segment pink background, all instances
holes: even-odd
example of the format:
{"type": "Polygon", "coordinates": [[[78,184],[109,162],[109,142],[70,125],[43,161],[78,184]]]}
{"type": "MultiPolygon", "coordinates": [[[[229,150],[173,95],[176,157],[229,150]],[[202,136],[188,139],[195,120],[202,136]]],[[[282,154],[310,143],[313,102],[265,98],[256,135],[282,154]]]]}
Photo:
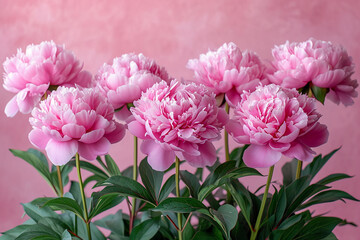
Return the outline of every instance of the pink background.
{"type": "MultiPolygon", "coordinates": [[[[177,78],[191,78],[192,72],[185,68],[188,59],[197,57],[208,50],[217,48],[225,42],[233,41],[242,49],[250,49],[256,51],[263,58],[270,59],[272,47],[276,44],[283,44],[286,40],[295,41],[303,41],[311,37],[343,44],[357,64],[355,78],[359,78],[360,36],[360,4],[359,0],[335,1],[326,0],[316,1],[290,1],[286,0],[266,1],[257,0],[235,1],[212,1],[208,0],[198,1],[103,1],[10,1],[0,0],[0,62],[16,53],[17,48],[24,48],[31,43],[38,43],[44,40],[53,40],[59,44],[63,44],[85,62],[84,68],[94,73],[102,64],[121,54],[131,52],[142,53],[156,60],[158,64],[165,66],[170,74],[177,78]]],[[[28,116],[18,115],[12,119],[7,118],[4,113],[0,119],[0,153],[2,157],[0,163],[0,231],[4,231],[22,222],[21,216],[23,212],[20,203],[28,202],[37,197],[54,195],[50,189],[33,168],[23,161],[12,156],[8,150],[10,148],[25,150],[31,146],[27,139],[27,135],[30,130],[28,116]]],[[[354,105],[347,108],[327,102],[325,107],[319,106],[320,111],[323,115],[322,122],[328,125],[330,133],[329,143],[317,149],[318,153],[327,153],[341,145],[342,148],[322,171],[321,176],[332,173],[344,172],[355,177],[333,185],[350,193],[359,198],[360,163],[358,157],[360,153],[360,130],[359,126],[360,112],[360,102],[358,97],[354,105]]],[[[360,203],[350,202],[346,204],[340,202],[327,204],[314,210],[318,213],[329,212],[328,215],[338,216],[360,224],[360,203]]],[[[123,170],[132,163],[132,138],[128,135],[123,141],[113,146],[111,153],[123,170]]],[[[339,238],[348,240],[359,239],[359,229],[349,226],[336,228],[335,232],[339,238]]],[[[4,109],[5,105],[13,95],[1,88],[0,101],[0,109],[4,109]]],[[[279,179],[280,166],[276,165],[275,178],[279,179]]],[[[258,184],[265,182],[265,178],[256,179],[258,184]]]]}

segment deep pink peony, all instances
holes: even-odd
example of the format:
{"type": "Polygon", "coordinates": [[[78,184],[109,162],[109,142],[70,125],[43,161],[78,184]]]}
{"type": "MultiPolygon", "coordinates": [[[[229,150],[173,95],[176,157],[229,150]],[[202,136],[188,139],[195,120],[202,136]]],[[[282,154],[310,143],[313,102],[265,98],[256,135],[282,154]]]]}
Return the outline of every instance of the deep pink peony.
{"type": "Polygon", "coordinates": [[[355,90],[358,85],[357,81],[350,78],[354,72],[354,65],[352,59],[348,54],[346,50],[341,46],[334,45],[330,42],[321,41],[312,38],[304,42],[296,43],[289,43],[288,41],[284,44],[279,46],[275,46],[272,52],[274,59],[273,64],[274,68],[274,72],[268,76],[270,81],[281,86],[289,88],[301,88],[311,82],[315,86],[329,89],[328,98],[337,104],[342,103],[347,106],[353,104],[353,99],[358,95],[355,90]]]}
{"type": "Polygon", "coordinates": [[[116,110],[121,110],[116,112],[117,118],[124,120],[131,115],[126,106],[126,104],[131,103],[141,97],[141,93],[145,91],[154,84],[163,80],[169,83],[170,79],[165,69],[156,64],[154,60],[146,57],[142,54],[137,55],[132,53],[133,54],[125,54],[120,57],[113,59],[112,65],[104,64],[100,69],[95,77],[100,87],[106,94],[110,103],[112,104],[116,110]]]}
{"type": "Polygon", "coordinates": [[[216,160],[216,150],[211,142],[220,138],[220,132],[227,120],[227,115],[224,110],[216,106],[215,94],[203,85],[197,85],[194,83],[186,85],[174,80],[168,85],[166,82],[156,83],[143,94],[140,99],[134,102],[135,107],[130,109],[134,118],[128,125],[129,131],[136,136],[144,140],[141,146],[141,151],[148,156],[149,164],[156,170],[162,171],[168,168],[174,161],[176,156],[183,160],[187,160],[191,166],[202,167],[213,164],[216,160]]]}
{"type": "Polygon", "coordinates": [[[44,100],[40,102],[39,107],[34,108],[32,112],[32,116],[29,120],[34,129],[29,134],[29,140],[35,146],[41,149],[45,149],[50,161],[55,165],[64,165],[78,152],[80,156],[88,160],[93,160],[99,155],[105,155],[109,150],[110,144],[120,141],[125,136],[125,129],[123,125],[116,123],[113,119],[114,109],[98,91],[90,88],[81,90],[77,88],[60,87],[54,91],[44,100]]]}
{"type": "Polygon", "coordinates": [[[226,126],[226,130],[231,134],[236,142],[243,144],[251,144],[245,151],[243,159],[246,165],[250,167],[268,167],[273,165],[280,160],[282,154],[291,158],[296,158],[303,161],[311,161],[315,152],[310,148],[319,146],[327,142],[328,136],[327,126],[319,123],[320,114],[315,111],[315,99],[300,94],[294,89],[286,89],[274,84],[265,86],[259,86],[253,93],[244,92],[241,101],[236,108],[234,112],[234,118],[230,120],[226,126]]]}
{"type": "Polygon", "coordinates": [[[75,86],[75,84],[85,87],[89,87],[92,81],[92,77],[90,73],[82,70],[83,65],[77,60],[72,52],[65,50],[64,46],[57,45],[53,41],[49,42],[43,42],[38,45],[28,45],[24,54],[19,48],[16,56],[11,58],[7,58],[3,65],[5,72],[3,85],[5,89],[16,94],[10,101],[5,108],[5,112],[8,117],[13,117],[18,112],[25,113],[30,113],[31,111],[51,86],[75,86]]]}
{"type": "Polygon", "coordinates": [[[241,100],[240,96],[244,90],[248,90],[253,91],[260,82],[264,85],[267,83],[265,76],[266,67],[255,53],[247,50],[243,52],[233,43],[226,44],[225,42],[217,51],[210,51],[206,54],[201,54],[199,59],[192,59],[188,61],[187,68],[194,70],[195,74],[195,79],[196,81],[205,85],[213,90],[217,95],[221,94],[225,94],[226,99],[229,104],[234,107],[241,100]]]}

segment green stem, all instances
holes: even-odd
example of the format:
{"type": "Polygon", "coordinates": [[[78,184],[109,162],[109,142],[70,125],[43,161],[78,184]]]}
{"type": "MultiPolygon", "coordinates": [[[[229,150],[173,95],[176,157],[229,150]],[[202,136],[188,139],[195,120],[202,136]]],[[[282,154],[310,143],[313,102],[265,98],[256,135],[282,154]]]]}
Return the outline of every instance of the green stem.
{"type": "Polygon", "coordinates": [[[274,169],[274,165],[269,168],[269,172],[267,181],[265,191],[263,195],[263,196],[259,212],[257,218],[254,230],[252,232],[250,240],[255,240],[259,229],[262,217],[265,207],[266,202],[269,189],[273,173],[274,169]]]}
{"type": "Polygon", "coordinates": [[[297,160],[297,166],[296,175],[296,179],[299,179],[301,177],[302,167],[303,162],[299,160],[297,160]]]}
{"type": "MultiPolygon", "coordinates": [[[[180,188],[179,179],[180,165],[180,161],[178,157],[176,157],[175,164],[176,174],[175,172],[176,189],[176,196],[179,197],[180,197],[180,188]]],[[[182,240],[182,218],[181,213],[177,213],[178,223],[178,232],[179,240],[182,240]]]]}
{"type": "MultiPolygon", "coordinates": [[[[229,140],[228,133],[225,129],[224,136],[224,143],[225,153],[226,161],[229,161],[230,160],[229,149],[229,140]]],[[[225,110],[228,115],[229,113],[230,108],[227,102],[225,104],[225,110]]]]}
{"type": "MultiPolygon", "coordinates": [[[[137,181],[138,162],[138,139],[135,135],[134,137],[134,155],[133,172],[133,180],[137,181]]],[[[129,227],[129,232],[131,233],[133,225],[134,219],[135,221],[136,213],[136,198],[132,198],[131,218],[131,221],[129,227]]]]}
{"type": "Polygon", "coordinates": [[[60,197],[63,197],[63,186],[62,181],[61,170],[60,166],[56,166],[57,170],[58,181],[59,183],[60,197]]]}
{"type": "Polygon", "coordinates": [[[88,235],[88,239],[90,240],[92,239],[91,235],[90,226],[90,220],[89,222],[87,207],[86,202],[86,198],[85,196],[83,183],[81,175],[80,162],[80,158],[78,153],[76,153],[75,158],[77,171],[79,182],[80,190],[83,204],[85,221],[87,228],[88,235]]]}

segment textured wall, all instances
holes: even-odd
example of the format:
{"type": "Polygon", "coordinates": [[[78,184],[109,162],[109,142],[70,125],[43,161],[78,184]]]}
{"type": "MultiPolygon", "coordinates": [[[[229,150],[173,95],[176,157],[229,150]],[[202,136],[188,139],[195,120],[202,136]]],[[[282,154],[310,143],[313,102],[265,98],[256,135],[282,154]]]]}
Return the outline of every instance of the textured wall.
{"type": "MultiPolygon", "coordinates": [[[[0,0],[0,62],[16,53],[17,48],[24,48],[29,44],[51,39],[60,44],[64,43],[70,49],[85,63],[85,68],[94,73],[102,63],[127,52],[141,52],[157,61],[161,65],[165,66],[170,74],[177,78],[190,78],[193,74],[184,67],[188,59],[198,57],[199,54],[218,47],[225,42],[233,41],[242,49],[252,49],[264,58],[271,58],[270,50],[274,44],[283,44],[286,40],[295,41],[303,41],[311,37],[341,43],[353,57],[357,64],[355,77],[359,78],[360,36],[360,1],[354,0],[332,1],[328,0],[310,1],[290,1],[286,0],[266,1],[257,0],[229,1],[206,0],[198,1],[163,0],[159,1],[87,1],[83,0],[71,1],[10,1],[0,0]]],[[[7,149],[12,148],[25,150],[31,146],[26,137],[30,129],[27,117],[19,114],[12,119],[6,118],[4,114],[0,118],[0,232],[23,222],[21,202],[28,202],[39,196],[53,196],[51,190],[36,172],[23,161],[12,156],[7,149]]],[[[329,143],[317,149],[318,153],[327,153],[340,146],[343,147],[322,171],[322,175],[338,172],[345,172],[355,177],[335,185],[360,198],[359,187],[356,183],[360,180],[360,163],[358,159],[360,152],[358,119],[360,119],[360,101],[358,97],[354,106],[346,108],[327,102],[325,107],[318,106],[323,115],[322,122],[328,125],[330,133],[329,143]]],[[[360,224],[359,203],[332,203],[315,209],[318,214],[329,211],[329,215],[339,216],[360,224]]],[[[113,146],[111,152],[123,169],[131,163],[132,154],[131,137],[127,136],[123,141],[113,146]]],[[[349,226],[337,228],[335,232],[339,238],[349,240],[358,239],[359,229],[349,226]]],[[[12,95],[1,88],[0,101],[0,109],[4,109],[5,105],[12,95]]],[[[274,172],[280,174],[280,166],[274,172]]]]}

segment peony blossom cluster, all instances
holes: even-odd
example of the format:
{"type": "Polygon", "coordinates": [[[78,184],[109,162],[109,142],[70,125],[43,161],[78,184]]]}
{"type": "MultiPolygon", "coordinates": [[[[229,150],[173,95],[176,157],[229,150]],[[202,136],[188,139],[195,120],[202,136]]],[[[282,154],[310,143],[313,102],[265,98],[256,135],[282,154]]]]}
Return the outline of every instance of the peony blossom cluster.
{"type": "Polygon", "coordinates": [[[243,52],[233,43],[225,43],[216,51],[210,51],[206,54],[201,54],[199,59],[192,59],[188,61],[187,68],[194,70],[195,74],[195,79],[197,82],[205,85],[214,91],[217,95],[221,94],[225,94],[225,97],[230,106],[235,107],[240,100],[240,96],[244,90],[249,90],[253,91],[259,83],[265,84],[267,83],[266,74],[266,67],[255,53],[247,50],[243,52]]]}
{"type": "Polygon", "coordinates": [[[114,109],[98,91],[93,89],[85,89],[60,87],[54,91],[32,111],[32,116],[29,120],[33,128],[29,135],[29,139],[32,144],[40,149],[45,150],[51,162],[55,165],[64,165],[78,152],[80,156],[88,160],[94,160],[97,156],[106,154],[109,150],[110,144],[120,141],[125,135],[125,127],[113,120],[114,109]]]}
{"type": "Polygon", "coordinates": [[[82,64],[76,58],[72,52],[66,50],[64,46],[57,45],[52,41],[48,42],[43,42],[38,45],[31,45],[27,46],[25,53],[18,49],[17,55],[7,59],[3,64],[4,70],[4,83],[3,85],[5,89],[16,94],[9,102],[6,106],[5,112],[8,117],[13,117],[18,112],[28,114],[37,105],[49,88],[55,88],[59,86],[72,86],[79,85],[85,87],[91,86],[92,77],[90,73],[82,70],[82,64]]]}
{"type": "Polygon", "coordinates": [[[169,85],[164,81],[156,84],[143,93],[140,99],[134,102],[135,107],[130,109],[133,115],[133,119],[128,125],[129,131],[136,136],[144,140],[141,146],[142,152],[148,155],[148,163],[156,170],[162,171],[167,169],[174,161],[176,155],[179,159],[188,161],[189,164],[196,167],[202,167],[212,165],[216,162],[216,150],[211,141],[220,139],[220,132],[227,120],[227,115],[224,110],[216,106],[215,94],[202,85],[190,84],[182,84],[174,79],[169,85]]]}
{"type": "Polygon", "coordinates": [[[243,158],[246,165],[252,167],[268,167],[273,165],[280,160],[282,154],[291,158],[296,158],[303,161],[311,161],[315,152],[310,148],[319,146],[327,142],[328,136],[328,132],[326,126],[318,122],[320,115],[315,109],[315,99],[300,94],[294,89],[287,89],[271,83],[270,85],[257,87],[255,92],[243,92],[241,103],[235,108],[234,117],[229,122],[226,127],[227,131],[231,134],[236,142],[243,144],[251,144],[245,151],[243,158]]]}
{"type": "Polygon", "coordinates": [[[296,43],[298,42],[289,43],[288,40],[285,44],[275,47],[272,52],[274,59],[272,63],[274,68],[273,73],[268,75],[269,80],[273,83],[289,88],[302,88],[309,84],[322,88],[328,89],[327,97],[337,104],[341,103],[347,106],[353,104],[353,100],[357,95],[356,89],[358,85],[357,81],[351,78],[354,71],[354,65],[352,59],[344,48],[333,44],[329,42],[321,41],[312,38],[304,42],[296,43]]]}
{"type": "Polygon", "coordinates": [[[131,115],[126,106],[128,104],[140,98],[141,94],[154,84],[163,80],[169,83],[170,79],[165,69],[156,64],[154,60],[146,57],[142,54],[137,55],[135,54],[125,54],[120,57],[113,59],[112,65],[104,64],[100,69],[95,77],[98,82],[99,87],[105,92],[109,101],[114,107],[117,110],[116,115],[119,119],[124,120],[131,115]]]}

